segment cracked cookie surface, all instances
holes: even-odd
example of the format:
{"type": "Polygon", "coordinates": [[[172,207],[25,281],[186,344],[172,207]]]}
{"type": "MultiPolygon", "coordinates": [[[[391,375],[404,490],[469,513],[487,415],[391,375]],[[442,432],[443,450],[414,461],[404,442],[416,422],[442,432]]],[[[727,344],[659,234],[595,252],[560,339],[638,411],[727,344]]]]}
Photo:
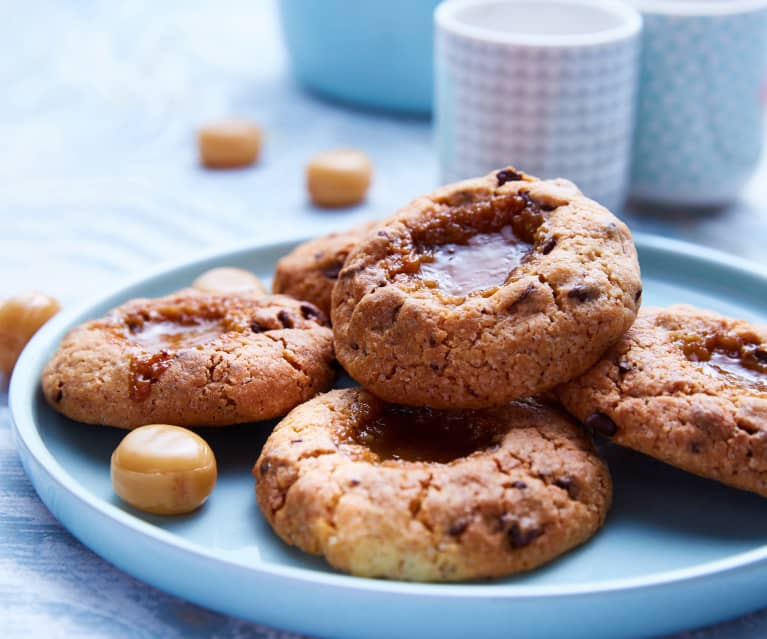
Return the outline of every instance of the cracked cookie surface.
{"type": "Polygon", "coordinates": [[[331,294],[341,269],[351,249],[376,226],[378,222],[369,222],[354,227],[346,231],[337,232],[311,240],[299,245],[287,255],[278,260],[275,270],[272,287],[274,293],[285,294],[300,300],[305,300],[314,304],[329,316],[331,303],[331,294]]]}
{"type": "Polygon", "coordinates": [[[641,300],[641,282],[637,255],[629,229],[607,210],[584,196],[572,183],[564,180],[538,180],[508,168],[488,176],[447,186],[416,199],[367,235],[349,254],[333,292],[332,311],[336,356],[351,376],[384,400],[438,408],[477,408],[501,405],[514,399],[540,394],[587,371],[633,322],[641,300]]]}
{"type": "Polygon", "coordinates": [[[531,402],[516,402],[502,408],[464,411],[431,411],[387,404],[360,388],[330,391],[294,409],[271,433],[253,470],[259,507],[282,540],[310,553],[324,556],[333,567],[361,576],[427,581],[450,581],[497,577],[531,569],[588,540],[602,525],[611,501],[612,487],[610,476],[587,435],[563,412],[531,402]]]}
{"type": "Polygon", "coordinates": [[[767,496],[767,328],[684,305],[664,309],[654,308],[643,309],[633,327],[588,373],[556,390],[565,408],[590,427],[617,443],[637,450],[695,474],[767,496]]]}
{"type": "Polygon", "coordinates": [[[42,374],[42,386],[46,398],[53,408],[76,421],[129,428],[150,423],[167,423],[184,426],[225,425],[276,418],[330,386],[334,377],[332,335],[322,312],[311,304],[283,296],[264,296],[248,293],[208,295],[181,292],[161,299],[134,299],[108,313],[104,318],[87,322],[68,332],[42,374]]]}

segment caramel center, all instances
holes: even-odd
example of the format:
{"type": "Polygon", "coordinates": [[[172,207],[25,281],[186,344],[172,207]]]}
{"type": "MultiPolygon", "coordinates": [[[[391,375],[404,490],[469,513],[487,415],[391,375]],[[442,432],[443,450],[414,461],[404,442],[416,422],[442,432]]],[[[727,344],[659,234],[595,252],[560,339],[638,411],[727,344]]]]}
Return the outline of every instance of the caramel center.
{"type": "Polygon", "coordinates": [[[521,264],[532,249],[532,245],[522,240],[515,235],[511,226],[504,226],[499,232],[477,234],[470,237],[462,244],[450,243],[429,247],[421,259],[420,268],[420,277],[428,287],[439,289],[446,294],[458,297],[463,297],[476,292],[486,291],[503,285],[514,268],[521,264]]]}
{"type": "Polygon", "coordinates": [[[361,455],[358,449],[350,451],[353,456],[371,461],[371,455],[377,456],[378,461],[392,460],[447,463],[498,443],[503,433],[498,423],[490,417],[473,411],[437,411],[397,406],[387,406],[379,415],[352,429],[342,431],[336,434],[340,444],[349,444],[363,447],[364,451],[361,455]]]}
{"type": "Polygon", "coordinates": [[[156,383],[171,364],[178,349],[197,347],[227,332],[222,319],[180,315],[170,319],[165,317],[149,318],[138,316],[130,316],[124,321],[127,328],[124,334],[125,339],[135,348],[130,360],[130,396],[135,401],[143,401],[149,397],[152,384],[156,383]]]}
{"type": "Polygon", "coordinates": [[[194,323],[182,323],[165,320],[161,321],[152,321],[146,322],[136,329],[130,331],[128,337],[129,341],[145,350],[154,352],[166,348],[187,348],[203,344],[223,334],[225,330],[220,321],[202,319],[194,323]]]}
{"type": "Polygon", "coordinates": [[[719,351],[714,351],[711,355],[710,359],[706,362],[706,366],[720,376],[729,382],[734,385],[744,385],[760,392],[767,392],[767,373],[759,371],[753,368],[746,366],[741,359],[719,351]]]}
{"type": "Polygon", "coordinates": [[[704,338],[699,336],[685,336],[682,340],[685,355],[689,360],[702,363],[706,371],[722,379],[731,385],[748,388],[760,392],[767,392],[767,350],[759,344],[749,343],[733,335],[716,335],[704,338]]]}

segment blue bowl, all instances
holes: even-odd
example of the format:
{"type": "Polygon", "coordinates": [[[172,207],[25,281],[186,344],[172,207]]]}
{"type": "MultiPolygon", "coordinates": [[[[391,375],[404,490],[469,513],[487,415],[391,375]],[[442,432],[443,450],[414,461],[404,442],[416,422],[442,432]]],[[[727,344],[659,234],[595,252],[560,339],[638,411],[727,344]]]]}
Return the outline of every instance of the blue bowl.
{"type": "Polygon", "coordinates": [[[432,106],[432,30],[432,12],[440,0],[389,0],[385,2],[370,0],[280,0],[280,13],[285,41],[291,57],[293,69],[299,81],[309,89],[331,98],[367,107],[420,114],[430,114],[432,106]]]}

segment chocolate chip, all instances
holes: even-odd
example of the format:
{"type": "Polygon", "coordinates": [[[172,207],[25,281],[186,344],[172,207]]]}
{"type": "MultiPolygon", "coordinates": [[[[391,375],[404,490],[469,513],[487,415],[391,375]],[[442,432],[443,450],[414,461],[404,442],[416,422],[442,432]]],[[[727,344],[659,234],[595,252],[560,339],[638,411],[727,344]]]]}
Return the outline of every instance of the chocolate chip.
{"type": "Polygon", "coordinates": [[[389,237],[388,233],[384,230],[378,230],[376,234],[380,237],[382,237],[386,239],[389,239],[389,237]]]}
{"type": "Polygon", "coordinates": [[[440,370],[440,367],[436,364],[430,364],[430,368],[434,371],[436,372],[440,370]]]}
{"type": "Polygon", "coordinates": [[[464,517],[459,519],[452,523],[448,529],[448,534],[455,537],[459,536],[465,532],[471,522],[470,518],[464,517]]]}
{"type": "Polygon", "coordinates": [[[528,545],[543,533],[542,529],[536,526],[528,524],[524,526],[518,521],[513,521],[507,532],[507,536],[510,546],[514,549],[522,548],[528,545]]]}
{"type": "Polygon", "coordinates": [[[514,488],[522,490],[527,488],[527,483],[521,480],[516,480],[510,485],[514,488]]]}
{"type": "Polygon", "coordinates": [[[303,439],[301,438],[296,438],[298,439],[294,439],[290,440],[290,444],[295,444],[303,442],[303,439]]]}
{"type": "Polygon", "coordinates": [[[506,169],[499,171],[496,175],[498,186],[501,186],[507,182],[516,181],[522,180],[522,176],[518,173],[511,169],[506,169]]]}
{"type": "Polygon", "coordinates": [[[352,487],[356,487],[360,485],[360,481],[356,479],[352,479],[349,481],[349,485],[352,487]]]}
{"type": "Polygon", "coordinates": [[[437,346],[437,341],[435,337],[431,336],[429,338],[429,344],[432,348],[437,346]]]}
{"type": "Polygon", "coordinates": [[[575,484],[572,478],[567,476],[556,479],[554,482],[555,485],[567,491],[568,495],[573,499],[576,499],[578,492],[578,488],[575,484]]]}
{"type": "Polygon", "coordinates": [[[690,451],[694,454],[699,454],[701,451],[701,445],[697,442],[692,442],[690,445],[690,451]]]}
{"type": "Polygon", "coordinates": [[[517,307],[522,304],[531,297],[536,290],[536,286],[530,283],[526,288],[507,308],[507,312],[515,312],[517,307]]]}
{"type": "Polygon", "coordinates": [[[57,402],[57,403],[62,401],[63,397],[63,393],[62,389],[58,389],[58,390],[55,396],[54,401],[57,402]]]}
{"type": "Polygon", "coordinates": [[[260,469],[260,475],[263,477],[271,471],[272,467],[272,465],[270,461],[265,461],[261,464],[260,469]]]}
{"type": "Polygon", "coordinates": [[[604,226],[604,233],[607,238],[613,238],[617,237],[618,233],[618,227],[614,222],[610,222],[604,226]]]}
{"type": "Polygon", "coordinates": [[[250,325],[251,330],[255,333],[260,333],[268,330],[257,321],[253,320],[250,325]]]}
{"type": "Polygon", "coordinates": [[[549,237],[546,241],[541,247],[541,251],[544,255],[548,255],[555,247],[557,243],[557,239],[553,237],[549,237]]]}
{"type": "Polygon", "coordinates": [[[593,287],[583,286],[576,286],[568,291],[567,296],[572,299],[576,299],[580,302],[585,302],[593,300],[599,297],[599,291],[593,287]]]}
{"type": "Polygon", "coordinates": [[[282,309],[277,315],[277,318],[280,322],[284,328],[290,329],[294,327],[294,321],[290,314],[286,310],[282,309]]]}
{"type": "Polygon", "coordinates": [[[758,348],[753,351],[753,355],[758,361],[763,363],[767,363],[767,351],[763,348],[758,348]]]}
{"type": "Polygon", "coordinates": [[[642,288],[639,288],[635,295],[635,303],[638,303],[642,296],[643,292],[642,288]]]}
{"type": "Polygon", "coordinates": [[[343,267],[343,262],[337,263],[333,265],[327,269],[322,271],[323,276],[329,279],[338,279],[339,274],[343,267]]]}
{"type": "Polygon", "coordinates": [[[304,319],[310,320],[314,320],[320,318],[320,313],[319,309],[315,306],[311,304],[307,303],[303,303],[300,307],[301,313],[304,319]]]}
{"type": "Polygon", "coordinates": [[[134,334],[140,331],[143,326],[143,320],[137,319],[128,319],[126,321],[127,327],[130,333],[134,334]]]}
{"type": "Polygon", "coordinates": [[[518,194],[525,203],[527,208],[532,210],[536,212],[544,211],[548,212],[552,211],[557,207],[549,204],[543,203],[543,204],[538,201],[533,199],[530,195],[529,191],[522,191],[518,194]]]}
{"type": "Polygon", "coordinates": [[[356,351],[360,348],[359,344],[355,343],[351,343],[350,345],[351,349],[356,351]]]}
{"type": "Polygon", "coordinates": [[[536,201],[532,199],[528,191],[523,191],[518,194],[525,203],[527,209],[531,209],[534,211],[540,211],[540,205],[536,201]]]}
{"type": "Polygon", "coordinates": [[[608,437],[613,436],[618,432],[618,428],[614,421],[604,413],[598,412],[587,417],[583,422],[586,427],[600,434],[608,437]]]}
{"type": "Polygon", "coordinates": [[[632,366],[624,360],[619,360],[617,363],[618,370],[621,375],[625,375],[632,370],[632,366]]]}

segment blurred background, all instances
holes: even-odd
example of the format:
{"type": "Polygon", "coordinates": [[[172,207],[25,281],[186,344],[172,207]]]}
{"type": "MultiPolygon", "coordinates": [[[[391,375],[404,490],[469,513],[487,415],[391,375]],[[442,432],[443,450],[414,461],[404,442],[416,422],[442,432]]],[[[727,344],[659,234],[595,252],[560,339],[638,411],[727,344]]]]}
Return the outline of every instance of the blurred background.
{"type": "Polygon", "coordinates": [[[4,259],[0,296],[14,292],[22,280],[71,302],[104,290],[119,276],[196,255],[200,250],[322,232],[388,213],[437,182],[429,121],[344,107],[305,92],[290,74],[275,4],[267,0],[212,3],[167,2],[160,11],[154,2],[37,2],[5,8],[11,18],[0,22],[3,46],[8,55],[0,56],[0,77],[5,88],[0,113],[0,248],[4,259]],[[310,206],[304,183],[304,166],[314,153],[339,146],[363,148],[375,164],[375,183],[364,205],[333,213],[310,206]],[[256,121],[264,132],[263,154],[257,166],[235,171],[207,171],[199,165],[195,133],[202,124],[229,116],[256,121]]]}

